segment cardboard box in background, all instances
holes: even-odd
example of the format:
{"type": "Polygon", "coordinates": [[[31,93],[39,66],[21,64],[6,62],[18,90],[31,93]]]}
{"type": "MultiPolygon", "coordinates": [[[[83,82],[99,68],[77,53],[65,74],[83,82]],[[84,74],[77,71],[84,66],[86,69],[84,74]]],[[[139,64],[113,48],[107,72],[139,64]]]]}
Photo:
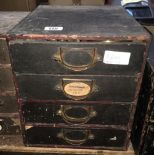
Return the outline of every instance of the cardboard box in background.
{"type": "Polygon", "coordinates": [[[73,0],[49,0],[49,5],[73,5],[73,0]]]}
{"type": "Polygon", "coordinates": [[[104,5],[105,1],[106,0],[81,0],[81,5],[95,5],[93,6],[98,5],[104,5]]]}
{"type": "Polygon", "coordinates": [[[36,4],[36,0],[0,0],[0,11],[31,11],[35,9],[37,5],[36,4]]]}
{"type": "Polygon", "coordinates": [[[48,5],[48,0],[35,0],[37,1],[37,5],[48,5]]]}
{"type": "Polygon", "coordinates": [[[98,5],[104,5],[105,4],[105,0],[49,0],[49,5],[95,5],[93,6],[98,5]]]}

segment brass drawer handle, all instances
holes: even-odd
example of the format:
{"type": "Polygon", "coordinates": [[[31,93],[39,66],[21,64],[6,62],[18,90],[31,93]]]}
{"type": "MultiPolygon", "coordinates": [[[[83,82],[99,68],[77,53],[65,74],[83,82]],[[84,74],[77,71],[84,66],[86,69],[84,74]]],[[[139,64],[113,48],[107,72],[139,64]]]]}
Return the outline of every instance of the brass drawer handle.
{"type": "Polygon", "coordinates": [[[61,105],[60,109],[57,111],[57,115],[61,116],[66,123],[70,123],[79,124],[87,123],[89,120],[97,115],[97,112],[93,110],[93,107],[91,106],[77,106],[65,105],[61,105]],[[82,113],[81,115],[83,116],[72,116],[68,114],[70,111],[74,111],[75,109],[75,113],[78,114],[81,112],[82,113]],[[79,110],[77,113],[76,110],[79,110]]]}
{"type": "Polygon", "coordinates": [[[76,72],[78,72],[86,70],[94,65],[97,61],[101,60],[101,58],[97,53],[97,49],[95,48],[59,48],[55,55],[54,55],[53,59],[57,61],[65,67],[76,72]]]}
{"type": "Polygon", "coordinates": [[[71,79],[63,78],[62,83],[57,85],[55,89],[58,90],[62,91],[64,94],[64,95],[73,100],[79,100],[87,98],[88,96],[94,92],[98,91],[98,89],[96,85],[95,86],[95,81],[90,79],[91,80],[87,79],[71,79]]]}
{"type": "Polygon", "coordinates": [[[92,133],[88,130],[78,130],[66,129],[62,129],[60,133],[57,134],[57,137],[62,139],[69,144],[74,145],[81,145],[83,144],[90,139],[94,139],[95,138],[93,134],[90,134],[92,133]],[[77,136],[78,134],[78,138],[77,136]]]}

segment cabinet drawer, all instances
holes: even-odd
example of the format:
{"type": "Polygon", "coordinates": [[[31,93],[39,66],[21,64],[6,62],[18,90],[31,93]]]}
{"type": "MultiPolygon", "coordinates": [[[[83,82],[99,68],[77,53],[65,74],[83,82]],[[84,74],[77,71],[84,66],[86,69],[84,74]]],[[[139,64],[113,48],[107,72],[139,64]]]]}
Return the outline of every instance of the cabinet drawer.
{"type": "Polygon", "coordinates": [[[22,107],[23,116],[24,122],[29,123],[57,123],[78,124],[90,124],[111,125],[127,125],[129,120],[131,106],[132,105],[128,103],[116,104],[105,104],[101,105],[97,104],[89,104],[91,105],[85,104],[67,104],[63,105],[47,103],[25,103],[22,107]]]}
{"type": "Polygon", "coordinates": [[[7,91],[15,91],[14,86],[12,72],[10,68],[5,69],[7,68],[0,68],[0,92],[7,91]]]}
{"type": "Polygon", "coordinates": [[[27,73],[50,74],[75,74],[92,75],[90,74],[97,75],[134,75],[137,73],[141,72],[144,56],[145,48],[144,44],[140,43],[128,42],[119,43],[115,42],[109,43],[89,43],[83,42],[79,43],[69,42],[55,42],[43,41],[39,42],[33,41],[21,41],[16,40],[10,42],[10,50],[12,58],[13,65],[14,67],[14,71],[18,73],[27,73]]]}
{"type": "Polygon", "coordinates": [[[65,76],[55,75],[17,75],[16,77],[19,96],[21,98],[28,101],[31,100],[77,100],[98,101],[103,101],[124,102],[129,102],[134,100],[137,82],[137,77],[131,77],[109,76],[71,76],[63,75],[65,76]]]}
{"type": "Polygon", "coordinates": [[[25,135],[25,141],[26,145],[33,146],[47,146],[66,147],[70,147],[93,148],[102,148],[113,149],[117,149],[122,150],[120,149],[125,149],[125,145],[127,138],[127,133],[125,130],[107,129],[85,129],[65,128],[54,128],[48,127],[26,126],[25,135]]]}

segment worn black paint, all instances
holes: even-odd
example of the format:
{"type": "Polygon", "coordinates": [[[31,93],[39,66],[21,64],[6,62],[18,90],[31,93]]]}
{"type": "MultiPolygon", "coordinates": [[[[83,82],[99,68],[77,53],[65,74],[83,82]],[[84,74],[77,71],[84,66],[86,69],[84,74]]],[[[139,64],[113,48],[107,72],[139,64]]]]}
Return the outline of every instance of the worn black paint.
{"type": "Polygon", "coordinates": [[[128,15],[122,7],[95,7],[85,6],[67,7],[69,6],[64,7],[54,6],[55,7],[47,6],[41,6],[33,12],[28,16],[13,29],[9,33],[10,36],[20,36],[29,35],[29,37],[33,37],[32,33],[33,34],[40,34],[48,37],[48,35],[59,36],[67,40],[70,35],[73,39],[73,40],[77,38],[77,36],[81,36],[81,38],[88,38],[92,37],[101,38],[105,38],[107,37],[113,39],[118,37],[124,39],[122,40],[128,39],[132,40],[132,37],[137,38],[143,36],[144,38],[148,38],[148,34],[146,32],[134,18],[128,15]],[[64,31],[46,31],[43,29],[47,26],[62,26],[64,31]]]}
{"type": "MultiPolygon", "coordinates": [[[[143,60],[143,56],[145,49],[146,51],[145,46],[144,44],[139,42],[137,43],[132,42],[114,43],[91,43],[83,42],[79,43],[69,42],[71,43],[65,42],[61,42],[39,41],[31,40],[27,41],[18,40],[11,42],[10,43],[10,48],[11,56],[13,60],[14,71],[17,73],[25,73],[48,74],[66,74],[95,75],[109,74],[110,75],[131,75],[131,76],[135,75],[141,71],[143,60]],[[72,70],[67,68],[62,64],[61,64],[57,61],[54,60],[54,56],[59,50],[59,48],[95,48],[98,54],[101,58],[96,64],[92,65],[91,66],[91,67],[84,71],[77,72],[73,71],[72,70]],[[108,50],[120,52],[127,52],[131,53],[131,56],[129,61],[129,65],[120,65],[106,64],[103,62],[104,56],[104,54],[106,50],[108,50]]],[[[81,50],[79,50],[79,56],[81,53],[81,58],[80,56],[78,60],[78,55],[74,55],[75,52],[71,52],[67,54],[66,58],[63,59],[67,61],[74,65],[76,60],[77,61],[82,64],[86,64],[90,63],[91,65],[91,62],[86,59],[85,55],[85,51],[81,50]],[[68,58],[69,60],[66,59],[68,58]]],[[[91,49],[90,52],[88,53],[91,53],[91,49]]],[[[63,53],[66,54],[66,52],[63,53]]]]}
{"type": "Polygon", "coordinates": [[[153,138],[154,134],[154,80],[153,53],[153,46],[151,50],[152,53],[150,53],[151,57],[148,57],[147,65],[146,66],[143,79],[142,86],[139,97],[136,111],[135,116],[134,122],[132,130],[132,135],[131,139],[133,143],[133,146],[137,154],[146,155],[148,155],[153,154],[154,150],[154,142],[153,138]]]}
{"type": "MultiPolygon", "coordinates": [[[[79,135],[78,137],[77,132],[73,132],[76,131],[84,132],[89,130],[85,129],[80,129],[64,128],[60,128],[42,127],[33,127],[31,128],[26,130],[26,139],[25,139],[27,144],[34,145],[40,144],[41,146],[54,145],[60,146],[63,145],[70,147],[70,143],[69,145],[64,139],[57,137],[58,133],[62,132],[62,130],[69,130],[71,133],[73,130],[72,138],[77,139],[81,138],[82,140],[82,136],[79,135]]],[[[87,140],[81,147],[94,148],[107,148],[114,147],[119,148],[123,147],[125,142],[126,136],[127,136],[126,131],[122,130],[113,130],[107,129],[109,130],[101,129],[91,129],[90,132],[94,135],[94,139],[87,140]],[[116,135],[117,139],[118,140],[110,140],[110,138],[114,138],[116,135]]],[[[78,145],[76,146],[76,145],[73,147],[79,147],[78,145]]]]}
{"type": "MultiPolygon", "coordinates": [[[[81,105],[79,101],[79,104],[73,105],[74,104],[70,104],[71,107],[76,108],[79,106],[83,107],[87,106],[88,107],[92,107],[93,111],[96,111],[96,115],[87,122],[85,123],[89,124],[112,125],[126,125],[128,124],[130,112],[131,104],[125,103],[114,105],[116,104],[107,105],[109,104],[103,105],[97,105],[93,104],[87,105],[88,104],[81,105]]],[[[66,123],[63,118],[63,117],[58,115],[57,112],[61,109],[61,105],[57,105],[55,101],[55,104],[47,103],[26,103],[22,106],[23,116],[23,120],[24,118],[25,122],[34,123],[66,123]]],[[[73,117],[78,117],[79,112],[77,114],[75,109],[73,112],[73,114],[69,114],[73,117]]],[[[85,117],[89,115],[90,114],[86,114],[82,117],[85,117]]],[[[69,106],[67,105],[62,105],[65,106],[69,106]]]]}
{"type": "Polygon", "coordinates": [[[63,76],[51,75],[22,75],[20,74],[16,76],[16,80],[18,88],[19,97],[24,99],[28,101],[33,100],[38,100],[36,99],[43,100],[71,100],[71,99],[67,97],[63,91],[62,84],[62,82],[63,78],[76,79],[87,79],[93,80],[96,86],[97,90],[91,93],[86,97],[85,101],[105,101],[126,102],[130,102],[134,101],[135,94],[137,83],[137,77],[127,77],[121,76],[123,77],[117,76],[113,76],[115,77],[109,76],[79,76],[81,75],[75,76],[67,75],[63,76]],[[60,86],[60,89],[57,88],[57,86],[60,86]]]}

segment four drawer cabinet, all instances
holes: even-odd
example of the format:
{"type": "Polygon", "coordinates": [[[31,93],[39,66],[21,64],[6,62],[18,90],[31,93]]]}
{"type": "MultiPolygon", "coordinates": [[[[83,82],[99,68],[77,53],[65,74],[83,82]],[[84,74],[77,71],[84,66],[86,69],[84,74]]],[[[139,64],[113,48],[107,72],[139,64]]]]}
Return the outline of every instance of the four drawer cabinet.
{"type": "Polygon", "coordinates": [[[8,33],[9,48],[12,65],[17,97],[20,110],[20,116],[22,124],[23,139],[26,146],[68,147],[77,148],[90,148],[120,150],[126,150],[128,146],[130,138],[130,134],[135,111],[144,68],[146,59],[149,36],[141,26],[120,7],[90,7],[82,6],[80,7],[40,6],[23,20],[8,33]]]}

